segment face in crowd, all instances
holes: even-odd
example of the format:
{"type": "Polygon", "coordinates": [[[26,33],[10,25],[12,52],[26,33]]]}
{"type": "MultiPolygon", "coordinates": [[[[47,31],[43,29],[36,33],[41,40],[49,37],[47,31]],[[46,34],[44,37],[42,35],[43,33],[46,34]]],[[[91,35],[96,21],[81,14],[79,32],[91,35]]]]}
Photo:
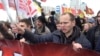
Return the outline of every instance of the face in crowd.
{"type": "Polygon", "coordinates": [[[59,20],[60,22],[61,31],[64,33],[69,33],[71,30],[72,32],[72,30],[75,25],[75,20],[74,15],[70,14],[67,13],[67,14],[62,15],[59,20]]]}
{"type": "Polygon", "coordinates": [[[35,22],[35,24],[37,28],[41,28],[43,25],[43,23],[39,20],[37,19],[35,22]]]}
{"type": "Polygon", "coordinates": [[[31,26],[28,25],[24,22],[19,22],[18,25],[24,29],[31,30],[31,26]]]}
{"type": "Polygon", "coordinates": [[[56,24],[57,29],[60,30],[61,28],[60,24],[61,25],[59,22],[58,24],[56,24]]]}
{"type": "Polygon", "coordinates": [[[26,29],[30,31],[31,31],[31,21],[28,19],[23,19],[21,20],[20,20],[18,24],[22,29],[26,29]]]}
{"type": "Polygon", "coordinates": [[[10,27],[11,25],[11,29],[13,33],[18,33],[18,31],[16,25],[17,24],[11,24],[10,27]]]}

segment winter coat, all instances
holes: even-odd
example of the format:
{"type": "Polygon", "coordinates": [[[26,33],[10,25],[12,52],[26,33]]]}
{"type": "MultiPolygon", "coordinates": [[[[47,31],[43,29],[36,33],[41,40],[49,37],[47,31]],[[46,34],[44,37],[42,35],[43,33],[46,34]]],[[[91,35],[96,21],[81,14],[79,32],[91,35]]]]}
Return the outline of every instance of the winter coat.
{"type": "Polygon", "coordinates": [[[92,28],[87,32],[87,38],[90,42],[92,46],[92,49],[95,50],[100,50],[99,46],[100,48],[100,44],[97,43],[100,42],[100,26],[96,26],[92,28]]]}
{"type": "Polygon", "coordinates": [[[95,49],[95,51],[100,52],[100,36],[99,39],[96,44],[95,49]]]}
{"type": "Polygon", "coordinates": [[[78,28],[74,27],[74,29],[72,30],[74,30],[71,36],[67,38],[64,33],[63,33],[59,30],[57,30],[52,33],[44,35],[37,35],[30,32],[26,30],[24,34],[23,35],[25,38],[26,39],[33,43],[47,42],[51,42],[61,44],[70,44],[74,41],[81,44],[84,48],[91,48],[91,44],[90,43],[86,38],[80,31],[78,28]]]}
{"type": "Polygon", "coordinates": [[[48,27],[44,26],[40,28],[36,28],[35,33],[36,34],[43,35],[41,34],[46,34],[50,33],[50,31],[48,27]]]}

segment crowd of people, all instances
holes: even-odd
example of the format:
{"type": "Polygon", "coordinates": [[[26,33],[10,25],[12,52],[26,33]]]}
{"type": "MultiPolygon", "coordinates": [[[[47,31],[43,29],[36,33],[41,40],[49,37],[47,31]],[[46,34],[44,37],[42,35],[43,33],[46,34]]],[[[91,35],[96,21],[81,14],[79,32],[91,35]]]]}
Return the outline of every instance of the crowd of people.
{"type": "Polygon", "coordinates": [[[45,15],[37,16],[39,17],[34,18],[34,27],[32,24],[30,19],[25,19],[25,18],[18,21],[20,22],[16,23],[11,23],[0,21],[0,39],[16,40],[20,40],[18,41],[29,44],[34,44],[44,42],[49,42],[61,44],[72,44],[74,48],[85,48],[93,50],[97,52],[100,52],[100,11],[96,14],[98,15],[92,18],[81,18],[78,16],[76,16],[71,13],[65,13],[59,16],[59,18],[55,17],[55,13],[56,12],[52,11],[50,17],[49,15],[48,20],[46,20],[45,15]]]}

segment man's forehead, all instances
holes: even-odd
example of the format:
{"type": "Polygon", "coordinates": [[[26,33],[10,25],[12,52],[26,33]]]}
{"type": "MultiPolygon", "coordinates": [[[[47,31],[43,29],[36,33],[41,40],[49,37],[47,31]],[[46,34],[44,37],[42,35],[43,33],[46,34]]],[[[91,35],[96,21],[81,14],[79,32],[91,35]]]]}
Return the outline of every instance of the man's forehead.
{"type": "Polygon", "coordinates": [[[60,16],[60,20],[63,19],[70,19],[70,17],[67,13],[66,15],[62,15],[60,16]]]}
{"type": "Polygon", "coordinates": [[[24,22],[20,22],[17,24],[21,24],[26,25],[26,23],[24,22]]]}

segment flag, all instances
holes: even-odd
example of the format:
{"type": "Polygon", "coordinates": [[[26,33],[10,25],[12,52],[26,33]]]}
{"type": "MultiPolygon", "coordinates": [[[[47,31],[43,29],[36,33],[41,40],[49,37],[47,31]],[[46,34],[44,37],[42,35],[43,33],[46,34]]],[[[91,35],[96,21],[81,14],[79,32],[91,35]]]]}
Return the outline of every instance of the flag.
{"type": "Polygon", "coordinates": [[[62,14],[68,12],[68,10],[67,12],[68,8],[62,6],[62,14]]]}
{"type": "Polygon", "coordinates": [[[72,8],[62,7],[62,13],[67,13],[65,12],[71,13],[75,15],[76,15],[76,10],[72,8]]]}
{"type": "Polygon", "coordinates": [[[92,9],[87,6],[86,7],[86,11],[85,9],[86,14],[91,14],[89,15],[94,14],[94,11],[92,9]]]}
{"type": "Polygon", "coordinates": [[[0,1],[0,9],[3,9],[4,11],[4,7],[2,3],[0,1]]]}
{"type": "Polygon", "coordinates": [[[28,13],[27,14],[31,17],[35,16],[37,12],[36,6],[34,5],[32,0],[27,0],[28,13]]]}
{"type": "Polygon", "coordinates": [[[76,9],[72,8],[71,9],[71,13],[75,15],[77,14],[77,13],[76,9]]]}
{"type": "Polygon", "coordinates": [[[33,0],[33,5],[36,7],[37,11],[37,15],[40,16],[42,11],[42,8],[34,1],[33,0]]]}
{"type": "Polygon", "coordinates": [[[16,0],[16,6],[18,11],[18,15],[19,14],[21,18],[25,18],[32,17],[35,15],[36,15],[37,11],[36,7],[34,6],[36,5],[34,5],[32,0],[16,0]]]}
{"type": "Polygon", "coordinates": [[[78,16],[79,14],[80,18],[84,18],[85,16],[84,12],[83,11],[79,9],[78,12],[78,16]]]}

